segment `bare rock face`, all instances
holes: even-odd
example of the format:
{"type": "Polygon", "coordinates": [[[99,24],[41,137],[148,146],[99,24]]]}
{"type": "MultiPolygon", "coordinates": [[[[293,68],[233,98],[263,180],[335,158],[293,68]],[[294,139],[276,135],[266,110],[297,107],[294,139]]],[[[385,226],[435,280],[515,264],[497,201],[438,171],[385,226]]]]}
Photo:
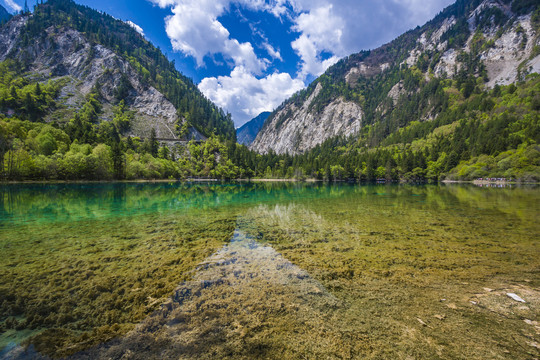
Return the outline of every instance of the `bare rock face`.
{"type": "MultiPolygon", "coordinates": [[[[85,101],[85,97],[97,86],[104,105],[101,120],[105,121],[113,119],[112,107],[117,103],[117,90],[127,79],[129,91],[125,100],[130,110],[134,111],[135,116],[129,134],[142,137],[148,137],[154,127],[158,138],[176,139],[175,127],[179,120],[174,106],[161,92],[144,82],[128,61],[102,45],[91,44],[82,33],[70,28],[49,28],[44,35],[25,46],[21,46],[21,33],[29,17],[16,17],[0,30],[0,62],[8,58],[14,58],[31,65],[32,72],[42,75],[42,81],[64,79],[66,84],[61,92],[60,99],[62,115],[75,113],[85,101]]],[[[53,112],[48,118],[60,118],[53,112]]]]}
{"type": "Polygon", "coordinates": [[[363,112],[360,106],[353,102],[348,102],[341,98],[335,99],[318,114],[314,109],[310,109],[311,105],[323,87],[319,83],[315,90],[301,107],[297,107],[292,103],[288,104],[282,109],[278,111],[272,119],[268,119],[250,148],[261,153],[267,153],[271,149],[279,154],[298,154],[310,149],[323,142],[327,139],[334,136],[349,136],[359,131],[362,122],[363,112]]]}
{"type": "Polygon", "coordinates": [[[406,92],[404,88],[404,86],[403,81],[398,81],[400,82],[396,83],[388,93],[388,97],[393,100],[392,101],[393,105],[397,102],[401,95],[405,94],[406,92]]]}
{"type": "Polygon", "coordinates": [[[26,25],[28,18],[26,17],[17,17],[8,22],[3,28],[0,34],[0,60],[5,60],[5,55],[12,51],[17,43],[18,37],[22,28],[26,25]]]}
{"type": "Polygon", "coordinates": [[[365,64],[364,62],[360,62],[357,66],[351,68],[347,74],[346,73],[345,79],[347,83],[352,84],[356,83],[360,77],[372,77],[381,73],[389,68],[391,64],[385,63],[378,65],[373,65],[365,64]]]}
{"type": "Polygon", "coordinates": [[[440,42],[442,37],[450,28],[456,24],[456,20],[453,16],[445,20],[437,30],[430,34],[427,32],[422,33],[417,41],[417,45],[414,49],[409,52],[409,56],[403,63],[410,67],[415,65],[419,59],[422,54],[426,51],[439,51],[444,50],[448,47],[447,41],[440,42]]]}
{"type": "MultiPolygon", "coordinates": [[[[420,71],[424,81],[428,82],[435,78],[453,78],[463,69],[468,70],[467,58],[478,58],[487,74],[487,82],[481,86],[489,89],[498,84],[505,85],[524,79],[529,73],[540,73],[540,56],[537,49],[540,45],[540,36],[531,21],[531,14],[520,16],[512,12],[512,2],[500,0],[484,0],[477,7],[462,15],[455,8],[443,13],[425,26],[408,32],[396,40],[396,44],[390,43],[372,51],[351,55],[326,72],[335,84],[344,83],[354,89],[360,79],[376,81],[381,77],[388,92],[385,98],[377,100],[375,110],[380,119],[385,117],[402,96],[411,96],[420,90],[405,87],[404,80],[394,77],[391,83],[384,73],[390,74],[399,67],[411,68],[416,72],[420,71]],[[468,27],[469,36],[461,47],[456,45],[456,33],[465,34],[468,27]],[[499,14],[503,22],[496,23],[494,13],[499,14]]],[[[269,117],[250,148],[264,154],[272,150],[279,154],[284,153],[295,154],[302,153],[331,137],[340,135],[347,136],[355,134],[361,129],[364,110],[359,103],[346,101],[337,95],[315,111],[313,104],[320,92],[326,90],[320,82],[303,101],[295,100],[287,101],[269,117]]],[[[434,110],[428,115],[416,120],[428,121],[436,117],[438,113],[434,110]]],[[[475,76],[485,76],[479,72],[475,76]]],[[[371,94],[362,93],[366,97],[371,94]]]]}
{"type": "MultiPolygon", "coordinates": [[[[521,79],[527,74],[540,72],[540,55],[534,56],[534,49],[540,42],[531,24],[531,15],[520,17],[509,27],[499,34],[496,27],[483,31],[484,41],[490,41],[494,44],[479,55],[486,68],[488,75],[487,87],[491,88],[496,85],[507,85],[521,79]]],[[[459,60],[459,52],[471,53],[470,45],[477,29],[471,17],[480,10],[477,9],[470,18],[471,33],[466,46],[459,50],[449,49],[444,52],[434,70],[434,74],[439,77],[448,76],[452,77],[461,69],[462,65],[459,60]]],[[[496,6],[505,11],[509,11],[497,2],[487,0],[478,7],[482,9],[488,6],[496,6]]]]}
{"type": "Polygon", "coordinates": [[[482,59],[487,67],[489,81],[487,85],[493,88],[496,84],[507,85],[514,82],[526,74],[536,72],[540,72],[540,54],[533,58],[534,47],[540,45],[540,39],[536,38],[536,35],[531,25],[531,15],[520,17],[516,23],[507,31],[495,41],[494,46],[482,55],[482,59]]]}

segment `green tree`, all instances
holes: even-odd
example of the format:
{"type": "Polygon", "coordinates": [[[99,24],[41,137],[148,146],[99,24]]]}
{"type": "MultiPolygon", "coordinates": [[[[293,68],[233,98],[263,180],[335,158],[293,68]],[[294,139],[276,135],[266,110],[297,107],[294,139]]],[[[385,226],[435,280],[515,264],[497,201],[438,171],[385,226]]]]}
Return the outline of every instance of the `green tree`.
{"type": "Polygon", "coordinates": [[[157,137],[155,128],[152,128],[150,136],[150,153],[153,157],[157,157],[158,155],[159,146],[159,142],[157,141],[157,137]]]}

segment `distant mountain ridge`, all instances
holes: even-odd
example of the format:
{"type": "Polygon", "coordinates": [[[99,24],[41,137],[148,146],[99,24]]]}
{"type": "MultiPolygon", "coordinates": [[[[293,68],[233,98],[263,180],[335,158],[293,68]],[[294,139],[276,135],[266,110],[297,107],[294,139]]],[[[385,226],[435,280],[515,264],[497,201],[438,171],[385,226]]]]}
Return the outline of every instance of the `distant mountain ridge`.
{"type": "Polygon", "coordinates": [[[540,53],[538,0],[458,0],[426,24],[402,35],[392,42],[372,51],[365,51],[346,57],[330,68],[309,86],[281,104],[269,117],[250,148],[260,153],[267,153],[272,150],[279,154],[302,154],[333,137],[367,137],[366,146],[374,146],[412,121],[425,121],[436,118],[445,104],[438,102],[443,86],[440,80],[447,79],[458,80],[459,89],[467,96],[484,88],[491,88],[498,84],[504,85],[525,79],[527,74],[540,72],[540,53]]]}
{"type": "Polygon", "coordinates": [[[0,6],[0,24],[8,20],[11,16],[11,15],[1,4],[0,6]]]}
{"type": "Polygon", "coordinates": [[[237,138],[237,142],[243,145],[249,146],[253,142],[263,125],[265,121],[272,112],[263,112],[236,130],[237,138]]]}
{"type": "MultiPolygon", "coordinates": [[[[18,62],[18,66],[28,77],[41,82],[54,81],[63,84],[56,100],[57,106],[48,110],[45,115],[47,120],[57,119],[62,123],[72,118],[88,99],[89,94],[94,93],[102,111],[98,117],[100,121],[111,121],[114,116],[114,106],[122,99],[134,116],[127,134],[149,138],[151,130],[155,128],[158,138],[199,138],[216,134],[235,140],[235,130],[230,116],[205,97],[191,80],[178,72],[170,61],[155,47],[129,25],[108,15],[77,4],[70,0],[51,0],[37,6],[34,13],[14,16],[9,22],[0,28],[0,61],[10,60],[18,62]]],[[[3,112],[11,111],[4,107],[3,112]]]]}

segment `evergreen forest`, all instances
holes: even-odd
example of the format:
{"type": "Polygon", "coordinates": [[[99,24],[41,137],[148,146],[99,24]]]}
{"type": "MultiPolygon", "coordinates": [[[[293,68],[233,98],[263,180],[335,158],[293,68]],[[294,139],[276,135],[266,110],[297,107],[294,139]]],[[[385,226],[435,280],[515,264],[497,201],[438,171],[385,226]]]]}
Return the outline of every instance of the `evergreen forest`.
{"type": "MultiPolygon", "coordinates": [[[[83,33],[91,41],[112,49],[128,61],[144,80],[159,90],[173,103],[181,117],[187,120],[177,132],[184,133],[188,123],[208,137],[208,141],[159,142],[154,131],[148,139],[126,135],[135,115],[125,103],[127,89],[119,85],[113,119],[102,120],[103,104],[99,87],[95,86],[75,114],[68,118],[50,119],[47,115],[60,106],[58,99],[65,80],[60,78],[43,81],[34,75],[26,59],[9,58],[0,63],[0,178],[7,181],[30,180],[107,180],[208,178],[227,179],[274,178],[364,181],[413,181],[468,180],[491,177],[527,182],[540,182],[540,76],[536,73],[521,76],[516,84],[486,88],[486,72],[478,56],[479,49],[491,46],[479,33],[470,54],[462,54],[464,65],[454,78],[436,77],[431,71],[438,54],[424,54],[415,66],[394,66],[375,77],[360,77],[354,87],[342,80],[347,62],[357,58],[395,56],[398,62],[405,56],[399,52],[418,31],[405,34],[389,45],[375,51],[357,54],[340,61],[305,89],[288,100],[302,102],[319,82],[324,88],[312,104],[315,113],[337,96],[359,103],[365,110],[365,120],[360,132],[349,138],[335,137],[300,155],[258,154],[237,143],[231,118],[202,95],[192,81],[178,72],[175,67],[162,53],[124,22],[67,0],[51,0],[37,6],[25,26],[23,44],[41,36],[49,26],[70,26],[83,33]],[[386,94],[399,81],[405,90],[394,103],[386,94]]],[[[450,44],[461,44],[470,34],[459,22],[445,35],[450,44]]],[[[538,5],[520,0],[511,3],[516,12],[538,5]]],[[[532,16],[532,24],[539,30],[540,12],[537,8],[532,16]]],[[[500,14],[490,14],[488,21],[505,23],[500,14]]],[[[451,11],[467,12],[458,6],[467,2],[458,1],[451,11]]]]}

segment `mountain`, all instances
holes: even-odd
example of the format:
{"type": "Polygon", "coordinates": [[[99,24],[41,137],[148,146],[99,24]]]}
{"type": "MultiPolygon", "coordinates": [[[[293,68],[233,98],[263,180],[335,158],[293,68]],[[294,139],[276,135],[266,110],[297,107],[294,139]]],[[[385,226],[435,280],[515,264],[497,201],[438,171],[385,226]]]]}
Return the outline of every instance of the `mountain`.
{"type": "Polygon", "coordinates": [[[1,5],[0,6],[0,24],[8,20],[11,16],[7,10],[1,5]]]}
{"type": "Polygon", "coordinates": [[[17,87],[12,91],[13,99],[0,103],[0,113],[15,115],[22,118],[67,124],[75,121],[77,127],[90,127],[97,123],[114,120],[120,111],[125,120],[120,130],[123,134],[149,138],[154,128],[158,138],[174,139],[179,138],[202,138],[215,134],[231,139],[235,138],[234,126],[230,117],[205,97],[191,80],[177,71],[174,65],[155,47],[129,25],[108,15],[74,3],[70,0],[51,0],[37,6],[35,12],[15,16],[0,29],[0,61],[6,63],[15,76],[19,78],[21,87],[17,87]],[[41,95],[27,98],[39,108],[29,112],[22,104],[26,100],[20,96],[25,92],[23,86],[37,84],[48,87],[48,98],[41,95]],[[86,125],[81,111],[88,107],[90,115],[86,125]]]}
{"type": "Polygon", "coordinates": [[[265,121],[271,113],[269,112],[263,112],[236,130],[237,142],[244,145],[249,146],[253,141],[256,137],[263,125],[265,121]]]}
{"type": "Polygon", "coordinates": [[[451,100],[460,94],[465,99],[500,85],[506,85],[525,80],[528,74],[540,72],[540,47],[539,36],[540,16],[537,0],[458,0],[425,25],[409,31],[390,43],[372,51],[365,51],[346,57],[331,67],[305,90],[301,91],[283,103],[269,116],[250,148],[260,153],[267,153],[271,150],[279,154],[302,154],[332,138],[341,137],[352,137],[361,147],[374,148],[415,121],[428,122],[436,119],[446,108],[451,100]]]}
{"type": "Polygon", "coordinates": [[[536,0],[460,0],[422,27],[410,31],[378,49],[351,55],[331,67],[307,88],[286,101],[267,118],[251,147],[259,153],[235,142],[236,134],[230,117],[205,98],[191,81],[178,72],[163,54],[126,23],[67,0],[49,0],[33,12],[16,15],[0,28],[0,180],[77,180],[183,178],[195,177],[229,179],[253,177],[372,181],[383,178],[394,181],[436,181],[446,179],[469,180],[481,177],[503,177],[520,181],[540,181],[540,108],[539,42],[540,11],[536,0]],[[180,146],[167,138],[200,139],[209,137],[208,141],[180,146]]]}

